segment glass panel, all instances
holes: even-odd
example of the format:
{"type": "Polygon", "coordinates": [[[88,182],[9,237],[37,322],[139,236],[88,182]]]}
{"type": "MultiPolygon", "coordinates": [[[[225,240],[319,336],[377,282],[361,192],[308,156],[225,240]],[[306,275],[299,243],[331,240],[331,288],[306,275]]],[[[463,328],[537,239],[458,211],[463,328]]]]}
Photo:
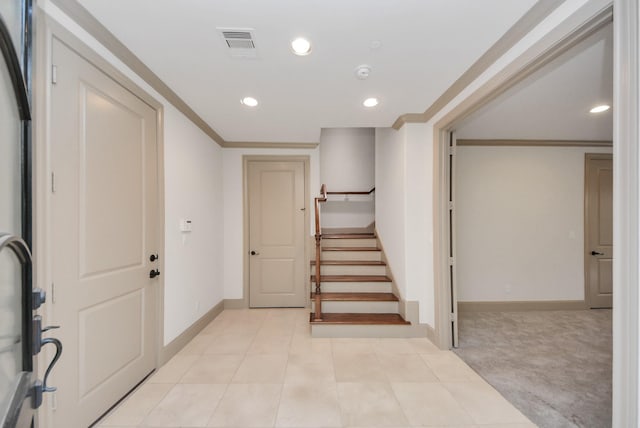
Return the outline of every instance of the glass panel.
{"type": "Polygon", "coordinates": [[[22,370],[22,295],[21,291],[22,281],[22,269],[19,261],[12,251],[6,249],[0,253],[0,404],[9,399],[8,394],[17,376],[22,370]]]}
{"type": "Polygon", "coordinates": [[[21,48],[22,38],[22,24],[23,20],[22,9],[22,1],[18,0],[0,0],[0,15],[7,26],[10,33],[15,48],[22,63],[22,52],[21,48]]]}
{"type": "Polygon", "coordinates": [[[0,54],[0,231],[21,236],[21,126],[12,85],[3,56],[0,54]]]}

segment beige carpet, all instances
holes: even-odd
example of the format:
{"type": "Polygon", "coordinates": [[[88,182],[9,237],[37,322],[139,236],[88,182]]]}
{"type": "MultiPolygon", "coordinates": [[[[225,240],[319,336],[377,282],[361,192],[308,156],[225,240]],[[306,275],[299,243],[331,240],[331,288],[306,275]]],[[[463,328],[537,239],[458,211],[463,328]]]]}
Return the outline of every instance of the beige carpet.
{"type": "Polygon", "coordinates": [[[580,311],[492,312],[460,313],[460,347],[454,351],[476,371],[537,425],[543,428],[581,427],[602,428],[611,427],[611,365],[612,357],[611,310],[588,310],[580,311]]]}

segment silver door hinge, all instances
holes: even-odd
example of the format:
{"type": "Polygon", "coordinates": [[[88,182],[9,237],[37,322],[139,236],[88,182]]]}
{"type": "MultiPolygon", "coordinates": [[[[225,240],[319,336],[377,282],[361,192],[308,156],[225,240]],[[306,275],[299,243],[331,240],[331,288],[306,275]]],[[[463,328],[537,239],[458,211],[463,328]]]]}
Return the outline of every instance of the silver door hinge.
{"type": "Polygon", "coordinates": [[[457,318],[456,313],[450,313],[450,316],[449,317],[451,322],[456,322],[457,320],[457,318]]]}
{"type": "Polygon", "coordinates": [[[52,65],[51,80],[52,85],[57,83],[57,67],[56,65],[52,65]]]}
{"type": "Polygon", "coordinates": [[[454,259],[453,257],[449,257],[449,260],[448,258],[449,265],[453,266],[454,264],[454,259]]]}
{"type": "Polygon", "coordinates": [[[55,193],[55,176],[53,172],[51,174],[51,193],[55,193]]]}
{"type": "Polygon", "coordinates": [[[454,203],[453,201],[449,201],[448,204],[448,208],[449,210],[453,210],[454,208],[454,203]]]}
{"type": "Polygon", "coordinates": [[[455,146],[449,146],[449,154],[450,156],[454,156],[455,154],[455,146]]]}

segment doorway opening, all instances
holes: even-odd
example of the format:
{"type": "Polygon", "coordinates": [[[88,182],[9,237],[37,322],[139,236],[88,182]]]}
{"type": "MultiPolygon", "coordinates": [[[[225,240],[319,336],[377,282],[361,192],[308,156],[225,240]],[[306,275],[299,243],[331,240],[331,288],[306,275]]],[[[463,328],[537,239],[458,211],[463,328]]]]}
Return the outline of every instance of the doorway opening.
{"type": "MultiPolygon", "coordinates": [[[[610,17],[593,24],[565,49],[516,83],[504,89],[490,102],[449,122],[440,133],[440,202],[444,208],[440,214],[442,263],[440,267],[446,297],[440,300],[440,306],[452,309],[450,318],[440,317],[449,345],[458,348],[456,352],[533,421],[543,426],[556,426],[575,419],[605,427],[611,422],[611,374],[612,354],[611,311],[587,311],[592,299],[588,293],[585,274],[591,257],[602,258],[598,268],[592,268],[604,285],[594,287],[605,295],[610,288],[610,254],[605,247],[591,251],[585,221],[585,194],[585,157],[612,156],[612,114],[596,116],[589,113],[589,108],[604,102],[613,103],[613,27],[610,17]],[[582,337],[592,337],[594,361],[583,361],[582,337]],[[596,373],[581,384],[576,367],[582,372],[596,373]],[[544,406],[555,398],[569,405],[544,406]],[[550,367],[566,367],[553,376],[550,367]],[[595,367],[584,370],[592,362],[595,367]]],[[[611,235],[610,223],[595,235],[611,235]]],[[[601,188],[608,179],[602,175],[601,188]]],[[[611,216],[611,201],[606,216],[611,216]]]]}

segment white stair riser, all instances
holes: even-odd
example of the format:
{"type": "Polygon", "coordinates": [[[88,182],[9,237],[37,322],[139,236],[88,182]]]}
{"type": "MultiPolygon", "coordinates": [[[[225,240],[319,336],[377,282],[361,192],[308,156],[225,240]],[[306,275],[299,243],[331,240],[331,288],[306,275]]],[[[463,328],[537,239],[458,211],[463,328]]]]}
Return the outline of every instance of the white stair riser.
{"type": "Polygon", "coordinates": [[[321,256],[323,260],[346,261],[346,260],[359,261],[381,261],[381,251],[323,251],[321,256]]]}
{"type": "MultiPolygon", "coordinates": [[[[348,265],[321,265],[321,275],[350,275],[373,276],[382,276],[386,275],[386,266],[348,265]]],[[[311,265],[312,273],[315,273],[315,265],[311,265]]]]}
{"type": "MultiPolygon", "coordinates": [[[[325,313],[398,313],[398,302],[393,301],[389,302],[349,301],[322,301],[322,312],[325,313]]],[[[315,305],[312,299],[312,313],[315,309],[315,305]]]]}
{"type": "Polygon", "coordinates": [[[322,239],[322,246],[327,247],[377,247],[377,242],[375,238],[371,238],[369,239],[322,239]]]}
{"type": "MultiPolygon", "coordinates": [[[[324,292],[376,292],[392,292],[391,282],[326,282],[321,284],[321,291],[324,292]]],[[[311,290],[315,291],[315,283],[311,282],[311,290]]]]}
{"type": "Polygon", "coordinates": [[[317,338],[396,338],[423,337],[425,333],[411,325],[359,325],[311,324],[311,336],[317,338]]]}

